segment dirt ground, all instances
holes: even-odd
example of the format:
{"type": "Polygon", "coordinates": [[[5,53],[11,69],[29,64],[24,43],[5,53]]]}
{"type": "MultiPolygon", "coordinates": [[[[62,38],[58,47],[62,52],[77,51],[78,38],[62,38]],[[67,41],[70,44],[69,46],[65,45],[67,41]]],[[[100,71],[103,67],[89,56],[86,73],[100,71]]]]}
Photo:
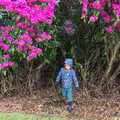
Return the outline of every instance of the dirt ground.
{"type": "Polygon", "coordinates": [[[53,89],[48,89],[50,90],[43,90],[37,91],[31,96],[19,96],[21,95],[11,97],[1,98],[0,101],[0,112],[7,112],[9,113],[14,112],[27,113],[32,114],[36,114],[42,116],[42,115],[45,116],[49,115],[54,116],[61,116],[65,118],[66,119],[73,120],[120,120],[120,95],[107,95],[103,97],[97,97],[99,98],[94,97],[90,97],[89,95],[84,94],[84,92],[82,91],[78,93],[79,92],[74,92],[74,106],[73,104],[74,109],[72,113],[68,113],[67,108],[68,106],[60,101],[59,97],[57,95],[53,89]]]}

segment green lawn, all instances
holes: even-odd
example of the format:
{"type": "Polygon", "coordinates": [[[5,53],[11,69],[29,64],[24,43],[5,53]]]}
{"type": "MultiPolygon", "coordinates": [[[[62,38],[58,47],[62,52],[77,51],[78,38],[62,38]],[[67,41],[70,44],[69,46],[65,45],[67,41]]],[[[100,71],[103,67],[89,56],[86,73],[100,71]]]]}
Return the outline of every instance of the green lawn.
{"type": "Polygon", "coordinates": [[[63,118],[59,117],[40,117],[33,115],[26,114],[14,113],[0,113],[0,120],[65,120],[63,118]]]}
{"type": "MultiPolygon", "coordinates": [[[[55,117],[47,116],[41,117],[33,115],[26,114],[14,113],[0,113],[0,120],[67,120],[61,117],[55,117]]],[[[99,119],[94,119],[96,118],[93,119],[89,118],[91,119],[79,118],[74,120],[101,120],[99,119]]],[[[104,119],[107,120],[120,120],[120,117],[112,117],[114,118],[104,119]]]]}

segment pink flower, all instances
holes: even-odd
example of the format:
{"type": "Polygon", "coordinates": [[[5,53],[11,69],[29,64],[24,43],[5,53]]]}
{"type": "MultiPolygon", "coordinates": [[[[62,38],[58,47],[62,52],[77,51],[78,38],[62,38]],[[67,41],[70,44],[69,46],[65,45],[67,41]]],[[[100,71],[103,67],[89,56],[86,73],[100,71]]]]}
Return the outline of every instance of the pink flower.
{"type": "Polygon", "coordinates": [[[49,40],[52,38],[51,35],[45,32],[44,32],[40,34],[40,36],[42,39],[49,40]]]}
{"type": "Polygon", "coordinates": [[[24,40],[20,40],[17,42],[20,46],[24,46],[25,45],[25,41],[24,40]]]}
{"type": "Polygon", "coordinates": [[[108,13],[106,11],[102,10],[100,14],[103,18],[104,17],[108,15],[108,13]]]}
{"type": "Polygon", "coordinates": [[[81,18],[82,19],[88,16],[87,15],[86,13],[82,13],[81,18]]]}
{"type": "Polygon", "coordinates": [[[5,31],[11,32],[15,29],[12,27],[6,27],[2,26],[0,29],[0,30],[5,31]]]}
{"type": "Polygon", "coordinates": [[[112,16],[106,15],[108,16],[103,17],[104,22],[107,23],[111,22],[112,20],[112,16]]]}
{"type": "MultiPolygon", "coordinates": [[[[58,4],[57,0],[40,0],[37,2],[47,2],[48,4],[44,8],[39,5],[34,4],[34,2],[37,0],[31,0],[33,1],[29,0],[30,1],[26,0],[28,1],[24,0],[14,1],[4,0],[0,0],[0,5],[7,9],[7,11],[16,13],[17,14],[30,21],[31,23],[36,24],[42,22],[49,24],[53,23],[52,22],[52,18],[54,17],[54,12],[55,8],[58,4]]],[[[17,26],[21,28],[25,27],[21,24],[17,25],[17,26]]]]}
{"type": "Polygon", "coordinates": [[[13,39],[8,33],[2,33],[2,37],[10,41],[14,41],[14,37],[13,39]]]}
{"type": "Polygon", "coordinates": [[[101,14],[102,18],[106,24],[107,23],[108,23],[112,21],[113,17],[106,12],[107,11],[102,10],[100,14],[101,14]]]}
{"type": "Polygon", "coordinates": [[[12,42],[14,41],[14,37],[13,39],[11,36],[6,39],[12,42]]]}
{"type": "Polygon", "coordinates": [[[106,5],[104,4],[106,4],[110,1],[108,0],[100,0],[101,5],[104,6],[106,5]]]}
{"type": "Polygon", "coordinates": [[[6,51],[10,50],[10,45],[4,44],[2,47],[4,51],[6,51]]]}
{"type": "Polygon", "coordinates": [[[114,9],[116,17],[120,17],[120,3],[116,4],[114,2],[112,5],[113,10],[114,9]]]}
{"type": "Polygon", "coordinates": [[[104,9],[103,8],[103,7],[100,2],[101,1],[96,1],[92,3],[90,3],[91,8],[98,10],[104,9]]]}
{"type": "Polygon", "coordinates": [[[16,26],[17,28],[21,28],[21,29],[25,28],[24,24],[21,22],[17,23],[16,26]]]}
{"type": "Polygon", "coordinates": [[[37,50],[35,50],[37,54],[41,54],[43,52],[42,49],[38,48],[35,49],[37,50]]]}
{"type": "Polygon", "coordinates": [[[17,49],[20,51],[25,51],[29,49],[27,45],[18,45],[17,49]]]}
{"type": "Polygon", "coordinates": [[[19,51],[23,51],[24,46],[20,45],[19,44],[17,48],[19,51]]]}
{"type": "Polygon", "coordinates": [[[0,9],[0,14],[2,11],[2,9],[0,9]]]}
{"type": "Polygon", "coordinates": [[[75,30],[74,28],[70,27],[65,27],[65,32],[68,34],[73,34],[75,30]]]}
{"type": "Polygon", "coordinates": [[[31,49],[32,53],[41,54],[43,52],[42,49],[34,47],[34,48],[31,49]]]}
{"type": "Polygon", "coordinates": [[[9,66],[7,61],[5,64],[4,62],[1,66],[1,69],[4,69],[8,67],[9,66]]]}
{"type": "Polygon", "coordinates": [[[0,71],[2,68],[2,64],[0,62],[0,71]]]}
{"type": "Polygon", "coordinates": [[[110,26],[105,28],[107,32],[107,33],[112,34],[113,32],[113,28],[114,27],[110,26]]]}
{"type": "Polygon", "coordinates": [[[10,55],[9,54],[5,54],[4,56],[3,54],[3,59],[5,59],[5,60],[10,58],[10,55]]]}
{"type": "Polygon", "coordinates": [[[28,46],[28,48],[31,52],[32,51],[35,49],[35,46],[28,46]]]}
{"type": "Polygon", "coordinates": [[[37,54],[33,52],[31,53],[27,56],[27,60],[31,60],[36,57],[37,57],[37,54]]]}
{"type": "Polygon", "coordinates": [[[74,23],[70,20],[66,20],[66,25],[70,25],[74,23]]]}
{"type": "Polygon", "coordinates": [[[35,36],[37,31],[36,29],[30,28],[28,28],[30,27],[26,28],[27,35],[28,34],[31,36],[35,36]]]}
{"type": "Polygon", "coordinates": [[[3,47],[4,44],[3,41],[0,41],[0,47],[3,47]]]}
{"type": "Polygon", "coordinates": [[[24,24],[24,23],[20,21],[20,23],[19,21],[16,25],[17,28],[21,28],[22,29],[30,27],[30,25],[28,24],[24,24]]]}
{"type": "Polygon", "coordinates": [[[37,1],[38,0],[27,0],[28,3],[33,3],[37,1]]]}
{"type": "Polygon", "coordinates": [[[86,13],[87,13],[88,9],[88,7],[89,1],[87,0],[82,0],[82,11],[86,13]]]}
{"type": "Polygon", "coordinates": [[[98,20],[98,16],[92,15],[91,17],[90,15],[89,21],[92,22],[96,22],[98,20]]]}
{"type": "Polygon", "coordinates": [[[33,60],[31,59],[38,57],[36,56],[43,53],[42,49],[34,47],[35,46],[29,46],[29,50],[30,50],[27,57],[27,60],[33,60]]]}
{"type": "Polygon", "coordinates": [[[12,67],[14,64],[14,62],[9,61],[11,62],[6,62],[2,64],[1,65],[1,69],[6,69],[8,67],[12,67]]]}
{"type": "Polygon", "coordinates": [[[2,33],[2,37],[7,38],[9,37],[9,34],[7,33],[2,33]]]}
{"type": "Polygon", "coordinates": [[[53,22],[54,21],[50,19],[47,19],[43,21],[48,24],[52,24],[53,22]]]}
{"type": "Polygon", "coordinates": [[[44,41],[40,38],[36,38],[35,41],[38,43],[44,41]]]}
{"type": "Polygon", "coordinates": [[[26,43],[32,44],[32,38],[26,33],[24,33],[24,34],[20,36],[20,39],[24,40],[26,43]]]}
{"type": "Polygon", "coordinates": [[[11,67],[15,66],[14,65],[14,62],[10,62],[12,61],[8,62],[8,66],[11,67]]]}

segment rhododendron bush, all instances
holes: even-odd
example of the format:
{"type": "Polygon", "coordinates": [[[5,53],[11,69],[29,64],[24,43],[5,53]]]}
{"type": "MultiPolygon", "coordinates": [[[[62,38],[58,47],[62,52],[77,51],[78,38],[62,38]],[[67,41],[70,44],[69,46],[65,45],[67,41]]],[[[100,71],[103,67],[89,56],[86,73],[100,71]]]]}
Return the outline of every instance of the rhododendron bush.
{"type": "Polygon", "coordinates": [[[81,5],[82,3],[82,14],[81,18],[83,19],[83,18],[88,20],[90,22],[102,22],[102,24],[106,25],[104,26],[106,31],[111,34],[112,33],[115,31],[120,32],[120,1],[118,0],[97,0],[93,1],[89,0],[82,0],[81,5]]]}
{"type": "Polygon", "coordinates": [[[19,59],[26,59],[29,61],[39,56],[43,53],[43,49],[38,47],[40,46],[41,42],[45,42],[50,40],[52,39],[52,35],[48,31],[44,31],[44,29],[42,29],[42,25],[45,26],[43,24],[47,24],[49,25],[53,23],[54,14],[55,8],[58,4],[56,0],[0,0],[0,4],[1,10],[0,8],[0,13],[1,15],[3,10],[6,11],[11,18],[14,22],[11,24],[6,25],[2,25],[0,28],[0,70],[2,71],[6,69],[7,68],[14,66],[15,62],[15,57],[18,57],[19,55],[19,59]],[[37,27],[41,25],[41,29],[40,27],[37,27]]]}

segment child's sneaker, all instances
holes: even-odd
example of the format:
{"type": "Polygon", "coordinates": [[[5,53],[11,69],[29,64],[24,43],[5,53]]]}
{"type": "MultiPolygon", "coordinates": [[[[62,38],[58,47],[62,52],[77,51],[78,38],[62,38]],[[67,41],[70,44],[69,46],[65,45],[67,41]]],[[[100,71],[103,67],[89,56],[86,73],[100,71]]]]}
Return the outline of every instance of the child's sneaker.
{"type": "Polygon", "coordinates": [[[68,102],[69,108],[68,106],[68,111],[71,112],[72,112],[73,108],[72,107],[72,102],[68,102]]]}
{"type": "Polygon", "coordinates": [[[73,109],[70,105],[68,108],[69,113],[70,111],[71,113],[73,109]]]}

